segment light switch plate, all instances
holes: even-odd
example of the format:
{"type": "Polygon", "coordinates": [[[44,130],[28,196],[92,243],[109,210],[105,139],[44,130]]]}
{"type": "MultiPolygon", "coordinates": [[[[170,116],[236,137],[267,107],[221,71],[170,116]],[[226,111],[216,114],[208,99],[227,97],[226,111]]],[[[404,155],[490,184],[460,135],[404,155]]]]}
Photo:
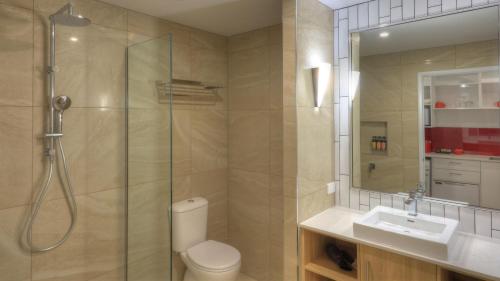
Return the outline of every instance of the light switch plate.
{"type": "Polygon", "coordinates": [[[327,192],[328,194],[332,194],[336,192],[336,189],[335,182],[331,182],[327,184],[327,192]]]}

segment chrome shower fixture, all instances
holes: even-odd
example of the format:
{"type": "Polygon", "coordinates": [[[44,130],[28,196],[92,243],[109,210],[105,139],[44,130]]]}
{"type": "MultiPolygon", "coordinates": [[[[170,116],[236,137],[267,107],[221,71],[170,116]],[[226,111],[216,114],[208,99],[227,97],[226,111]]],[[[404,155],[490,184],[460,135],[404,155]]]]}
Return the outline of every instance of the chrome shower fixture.
{"type": "Polygon", "coordinates": [[[68,3],[57,11],[57,12],[50,16],[49,17],[50,21],[54,23],[66,26],[75,27],[82,27],[87,26],[91,24],[90,20],[80,15],[75,15],[73,10],[73,6],[72,3],[68,3]]]}
{"type": "Polygon", "coordinates": [[[26,223],[21,239],[21,243],[30,251],[34,253],[39,253],[52,250],[62,245],[69,237],[74,228],[77,217],[77,208],[72,186],[67,162],[62,142],[63,134],[62,128],[63,112],[71,107],[71,99],[67,96],[55,96],[55,70],[56,24],[72,27],[82,27],[90,25],[91,21],[83,16],[74,14],[72,3],[68,3],[55,13],[49,16],[50,24],[50,47],[48,73],[48,125],[44,135],[47,145],[45,151],[47,174],[43,184],[40,189],[34,202],[31,214],[26,223]],[[60,171],[53,167],[58,167],[57,162],[58,160],[62,162],[63,174],[59,176],[67,204],[69,208],[71,219],[70,225],[61,239],[49,246],[45,247],[37,247],[32,244],[32,237],[33,225],[36,218],[44,201],[53,179],[56,172],[60,171]]]}
{"type": "Polygon", "coordinates": [[[71,106],[71,99],[67,96],[59,96],[55,98],[54,103],[54,107],[56,111],[62,112],[67,109],[71,106]]]}
{"type": "Polygon", "coordinates": [[[55,120],[56,124],[54,125],[55,129],[56,132],[62,135],[63,114],[64,111],[68,109],[71,105],[71,99],[67,96],[59,96],[54,98],[54,108],[57,114],[57,120],[55,120]]]}

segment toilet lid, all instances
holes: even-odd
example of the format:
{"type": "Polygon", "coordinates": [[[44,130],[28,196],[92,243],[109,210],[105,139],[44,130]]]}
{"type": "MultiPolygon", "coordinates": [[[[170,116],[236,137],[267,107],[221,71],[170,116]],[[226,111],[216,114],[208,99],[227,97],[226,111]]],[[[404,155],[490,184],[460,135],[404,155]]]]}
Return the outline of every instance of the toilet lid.
{"type": "Polygon", "coordinates": [[[223,243],[215,241],[209,240],[200,243],[188,249],[187,252],[189,259],[198,265],[207,269],[217,270],[221,270],[229,268],[239,263],[241,258],[239,251],[233,247],[223,243]]]}

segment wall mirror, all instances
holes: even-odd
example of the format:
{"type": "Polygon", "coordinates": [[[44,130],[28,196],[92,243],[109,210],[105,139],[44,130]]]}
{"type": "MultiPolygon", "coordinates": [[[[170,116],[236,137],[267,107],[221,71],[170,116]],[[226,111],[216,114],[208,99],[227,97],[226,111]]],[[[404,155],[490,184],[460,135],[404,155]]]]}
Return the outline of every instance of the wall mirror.
{"type": "Polygon", "coordinates": [[[351,70],[352,128],[352,187],[388,193],[408,192],[415,189],[418,183],[425,184],[427,196],[443,200],[457,201],[477,206],[500,209],[500,105],[499,54],[499,18],[497,5],[428,19],[351,33],[351,70]]]}

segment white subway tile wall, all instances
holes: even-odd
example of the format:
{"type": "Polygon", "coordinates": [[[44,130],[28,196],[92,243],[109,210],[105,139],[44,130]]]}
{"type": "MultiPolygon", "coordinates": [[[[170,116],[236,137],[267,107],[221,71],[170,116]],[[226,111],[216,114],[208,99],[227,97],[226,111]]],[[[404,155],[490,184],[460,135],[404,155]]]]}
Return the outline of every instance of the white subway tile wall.
{"type": "Polygon", "coordinates": [[[388,207],[392,207],[392,196],[387,194],[382,194],[381,197],[381,205],[384,206],[388,207]]]}
{"type": "Polygon", "coordinates": [[[489,211],[476,209],[475,214],[475,229],[476,233],[480,235],[485,236],[491,237],[492,233],[492,213],[489,211]]]}
{"type": "MultiPolygon", "coordinates": [[[[349,32],[404,22],[437,15],[443,13],[461,12],[465,9],[475,8],[481,6],[498,5],[499,0],[373,0],[334,11],[334,69],[336,82],[334,88],[335,144],[335,175],[340,187],[340,194],[336,195],[339,205],[366,211],[378,205],[391,206],[395,208],[404,209],[404,197],[393,194],[382,194],[356,189],[347,189],[350,185],[350,171],[351,155],[349,142],[350,130],[350,118],[351,100],[349,88],[350,54],[350,37],[349,32]]],[[[485,236],[500,238],[500,212],[450,204],[443,204],[435,202],[419,202],[419,212],[460,220],[460,230],[485,236]]]]}
{"type": "Polygon", "coordinates": [[[370,210],[376,207],[377,206],[381,205],[381,201],[380,198],[377,198],[371,197],[370,196],[369,201],[370,210]]]}
{"type": "Polygon", "coordinates": [[[349,176],[347,175],[341,175],[340,188],[340,198],[341,202],[344,202],[345,207],[349,207],[350,187],[349,176]]]}
{"type": "Polygon", "coordinates": [[[360,206],[359,210],[364,211],[369,211],[370,209],[371,208],[367,205],[360,205],[359,208],[360,206]]]}
{"type": "Polygon", "coordinates": [[[464,232],[471,233],[475,233],[475,225],[474,221],[475,217],[475,210],[472,208],[464,207],[459,209],[460,221],[459,226],[459,230],[464,232]]]}
{"type": "Polygon", "coordinates": [[[363,205],[369,205],[369,203],[370,193],[368,191],[362,190],[360,192],[360,204],[363,205]]]}
{"type": "Polygon", "coordinates": [[[354,189],[353,187],[350,192],[350,208],[357,209],[359,209],[360,201],[360,190],[358,189],[354,189]]]}
{"type": "Polygon", "coordinates": [[[444,205],[439,203],[436,203],[432,202],[431,205],[431,215],[435,216],[444,217],[444,205]]]}
{"type": "Polygon", "coordinates": [[[431,213],[431,206],[430,202],[426,201],[418,201],[417,208],[418,213],[428,215],[432,214],[431,213]]]}

